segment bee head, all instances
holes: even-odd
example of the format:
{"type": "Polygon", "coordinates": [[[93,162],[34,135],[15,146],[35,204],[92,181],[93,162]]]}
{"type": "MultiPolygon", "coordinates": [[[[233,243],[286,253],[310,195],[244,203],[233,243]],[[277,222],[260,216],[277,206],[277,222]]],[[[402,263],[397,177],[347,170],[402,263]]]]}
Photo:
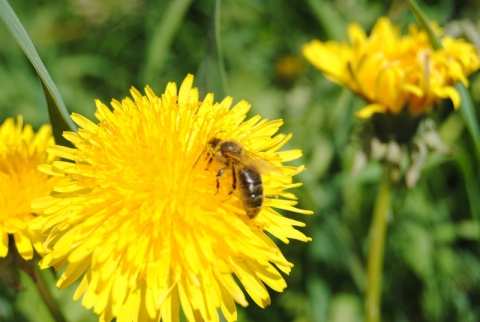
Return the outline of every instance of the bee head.
{"type": "Polygon", "coordinates": [[[213,137],[215,138],[210,139],[208,143],[209,149],[211,150],[215,150],[221,141],[219,138],[213,137]]]}

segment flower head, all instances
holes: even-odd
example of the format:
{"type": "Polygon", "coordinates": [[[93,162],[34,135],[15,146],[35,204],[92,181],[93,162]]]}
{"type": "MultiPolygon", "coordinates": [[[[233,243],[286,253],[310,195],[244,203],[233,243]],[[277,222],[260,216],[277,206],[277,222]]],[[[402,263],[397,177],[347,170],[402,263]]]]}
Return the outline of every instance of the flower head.
{"type": "Polygon", "coordinates": [[[49,237],[44,241],[48,253],[41,262],[42,267],[66,268],[56,285],[62,288],[81,278],[81,282],[75,293],[75,300],[83,296],[83,305],[100,315],[101,321],[110,321],[114,316],[119,321],[178,321],[180,306],[188,320],[216,321],[219,308],[228,321],[236,320],[235,302],[246,307],[247,301],[234,276],[235,275],[256,304],[264,308],[270,301],[266,286],[281,292],[287,285],[278,270],[288,273],[292,267],[266,232],[287,243],[289,239],[310,240],[293,227],[305,224],[282,216],[274,208],[307,214],[311,212],[294,208],[297,202],[294,195],[286,190],[300,185],[292,182],[292,176],[302,171],[303,167],[286,166],[282,164],[301,156],[300,150],[277,151],[290,139],[290,135],[275,134],[282,124],[282,120],[268,121],[257,116],[244,120],[250,105],[243,100],[231,108],[232,100],[229,96],[219,103],[214,103],[212,93],[199,102],[197,89],[192,87],[193,75],[188,75],[178,90],[174,83],[169,83],[160,98],[147,86],[145,97],[135,89],[131,89],[132,98],[112,102],[113,111],[97,100],[96,124],[77,114],[71,116],[80,127],[78,133],[64,133],[75,148],[56,146],[48,150],[51,154],[71,161],[61,161],[42,167],[43,172],[69,178],[69,182],[55,187],[51,196],[37,200],[34,205],[42,214],[31,227],[49,237]],[[247,152],[273,165],[277,170],[262,175],[265,199],[259,214],[251,220],[247,215],[237,178],[237,190],[232,185],[235,169],[213,157],[209,148],[213,138],[234,141],[247,152]]]}
{"type": "Polygon", "coordinates": [[[23,126],[23,119],[19,116],[16,122],[10,117],[0,126],[0,246],[0,258],[6,257],[12,245],[9,245],[9,240],[14,242],[19,255],[26,260],[32,259],[34,253],[28,227],[28,223],[35,217],[30,208],[30,201],[36,198],[46,196],[50,193],[57,178],[51,178],[37,169],[39,164],[51,163],[55,157],[46,153],[47,146],[55,144],[51,132],[50,125],[43,125],[36,134],[30,125],[23,126]]]}
{"type": "Polygon", "coordinates": [[[393,26],[387,18],[380,18],[372,29],[370,36],[357,24],[350,24],[348,31],[350,43],[324,42],[314,40],[304,46],[303,51],[306,58],[317,68],[326,74],[329,79],[349,88],[367,101],[367,105],[356,114],[362,118],[368,118],[376,113],[388,113],[397,114],[406,110],[413,116],[424,114],[442,99],[450,99],[456,109],[460,104],[460,97],[453,84],[459,81],[468,86],[467,76],[480,67],[480,59],[474,46],[463,40],[459,40],[443,35],[440,29],[436,28],[441,37],[442,50],[432,50],[427,33],[412,25],[407,35],[402,36],[397,27],[393,26]]]}

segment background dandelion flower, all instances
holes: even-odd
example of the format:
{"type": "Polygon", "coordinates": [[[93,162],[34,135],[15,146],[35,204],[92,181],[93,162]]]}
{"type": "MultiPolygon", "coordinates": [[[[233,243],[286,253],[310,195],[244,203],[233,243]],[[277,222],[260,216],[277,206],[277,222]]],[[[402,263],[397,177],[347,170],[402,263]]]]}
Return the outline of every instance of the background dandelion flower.
{"type": "Polygon", "coordinates": [[[410,114],[415,116],[425,114],[437,103],[444,99],[450,99],[457,109],[460,104],[460,97],[453,84],[460,81],[468,87],[468,76],[480,68],[480,61],[476,48],[471,44],[463,40],[445,36],[440,28],[436,27],[437,32],[441,38],[443,49],[435,50],[431,47],[427,33],[411,24],[408,34],[401,35],[399,28],[391,24],[388,18],[382,16],[375,24],[369,37],[358,24],[352,23],[348,28],[349,43],[339,43],[332,41],[322,42],[316,39],[303,46],[303,54],[311,63],[333,81],[347,87],[364,99],[368,104],[357,113],[357,117],[368,118],[377,113],[387,113],[398,114],[406,110],[410,114]]]}
{"type": "Polygon", "coordinates": [[[26,260],[32,259],[34,254],[30,235],[28,231],[28,223],[35,217],[30,208],[30,200],[48,195],[51,191],[54,184],[59,179],[50,177],[37,169],[39,164],[51,163],[55,157],[46,153],[47,146],[55,144],[51,132],[50,125],[43,125],[36,134],[30,125],[23,125],[23,119],[19,116],[16,122],[10,117],[0,126],[0,235],[1,239],[0,246],[0,258],[7,256],[9,251],[9,240],[14,242],[19,255],[26,260]]]}
{"type": "Polygon", "coordinates": [[[110,321],[114,316],[119,321],[178,321],[180,306],[188,320],[219,321],[218,308],[228,321],[237,320],[235,302],[246,307],[247,301],[234,275],[257,305],[264,307],[269,304],[270,298],[265,285],[280,293],[287,285],[278,270],[288,273],[292,267],[266,232],[286,243],[291,239],[309,241],[306,236],[294,228],[305,224],[279,215],[274,208],[309,214],[310,212],[295,208],[295,196],[286,190],[300,185],[292,182],[292,176],[302,171],[304,167],[285,166],[281,163],[301,157],[300,150],[277,151],[289,140],[290,135],[275,134],[282,124],[282,120],[268,121],[257,116],[244,121],[250,105],[243,100],[231,108],[232,100],[229,96],[220,103],[214,103],[212,93],[199,102],[198,89],[192,88],[193,76],[188,75],[177,92],[175,83],[169,83],[164,93],[159,97],[147,86],[145,97],[132,87],[131,98],[112,102],[113,112],[97,100],[96,124],[79,115],[71,115],[80,128],[78,133],[66,133],[65,137],[74,144],[75,148],[55,146],[48,152],[74,162],[58,161],[41,168],[47,173],[70,178],[68,183],[55,187],[55,194],[38,200],[33,205],[43,213],[31,226],[48,236],[45,243],[48,253],[41,262],[42,267],[66,268],[56,286],[63,288],[82,278],[73,298],[78,299],[83,295],[83,305],[100,315],[100,321],[110,321]],[[232,174],[227,171],[220,179],[220,190],[216,191],[216,174],[222,165],[215,162],[206,170],[207,160],[204,150],[212,137],[234,140],[250,152],[275,165],[279,170],[263,176],[265,199],[261,212],[252,220],[247,217],[238,193],[230,194],[232,174]]]}

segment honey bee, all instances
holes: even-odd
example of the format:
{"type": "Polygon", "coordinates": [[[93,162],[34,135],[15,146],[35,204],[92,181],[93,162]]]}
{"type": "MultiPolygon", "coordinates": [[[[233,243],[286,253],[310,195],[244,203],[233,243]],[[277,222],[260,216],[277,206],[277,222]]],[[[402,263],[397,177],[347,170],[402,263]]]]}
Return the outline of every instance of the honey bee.
{"type": "Polygon", "coordinates": [[[240,199],[247,216],[251,219],[257,216],[262,207],[264,196],[264,189],[258,161],[253,158],[239,143],[232,140],[223,140],[214,137],[207,143],[207,155],[208,161],[206,169],[210,166],[214,159],[223,166],[218,172],[216,176],[216,183],[217,193],[220,186],[220,178],[227,169],[231,169],[232,175],[232,188],[229,194],[231,194],[238,188],[240,199]]]}

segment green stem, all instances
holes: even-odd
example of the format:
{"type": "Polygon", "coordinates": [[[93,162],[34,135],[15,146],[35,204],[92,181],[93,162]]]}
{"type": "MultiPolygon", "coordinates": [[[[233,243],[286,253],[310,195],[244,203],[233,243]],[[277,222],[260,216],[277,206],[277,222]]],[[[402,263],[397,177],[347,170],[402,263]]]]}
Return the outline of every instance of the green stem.
{"type": "Polygon", "coordinates": [[[44,302],[48,308],[52,316],[56,322],[66,322],[66,320],[59,308],[48,287],[43,275],[39,269],[36,265],[35,274],[35,284],[44,302]]]}
{"type": "Polygon", "coordinates": [[[391,169],[387,166],[384,171],[382,180],[375,203],[373,217],[370,229],[370,238],[367,265],[367,285],[365,302],[366,316],[366,322],[377,322],[381,321],[380,311],[381,305],[381,291],[382,273],[385,243],[385,238],[387,223],[387,216],[390,209],[391,187],[391,169]]]}

